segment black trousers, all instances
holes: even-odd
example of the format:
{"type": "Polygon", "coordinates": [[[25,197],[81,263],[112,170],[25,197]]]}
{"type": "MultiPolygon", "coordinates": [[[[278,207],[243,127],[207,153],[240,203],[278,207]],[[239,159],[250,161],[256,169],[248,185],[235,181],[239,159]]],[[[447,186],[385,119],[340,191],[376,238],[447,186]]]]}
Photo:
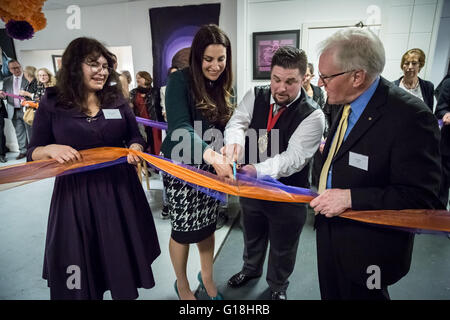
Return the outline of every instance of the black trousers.
{"type": "Polygon", "coordinates": [[[243,214],[244,240],[244,265],[242,269],[243,273],[250,276],[261,276],[269,241],[270,245],[267,275],[266,279],[272,291],[285,291],[289,284],[288,279],[294,269],[299,239],[303,227],[306,220],[306,215],[307,209],[305,204],[296,204],[241,198],[240,201],[243,214]]]}
{"type": "Polygon", "coordinates": [[[3,117],[1,115],[0,118],[0,155],[5,156],[6,154],[6,138],[4,133],[5,121],[3,117]]]}
{"type": "Polygon", "coordinates": [[[369,289],[367,285],[351,281],[346,272],[343,268],[337,257],[337,249],[334,244],[331,237],[333,230],[331,221],[323,221],[316,231],[317,255],[318,270],[320,291],[322,300],[390,300],[389,294],[386,286],[381,285],[381,289],[369,289]]]}

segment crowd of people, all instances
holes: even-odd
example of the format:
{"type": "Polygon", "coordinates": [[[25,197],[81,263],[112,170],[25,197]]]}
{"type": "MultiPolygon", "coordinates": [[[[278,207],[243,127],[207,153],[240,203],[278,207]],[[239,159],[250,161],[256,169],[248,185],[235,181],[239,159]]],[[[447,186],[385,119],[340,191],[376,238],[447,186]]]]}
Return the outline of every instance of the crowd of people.
{"type": "MultiPolygon", "coordinates": [[[[408,273],[411,262],[414,234],[401,230],[383,228],[338,217],[346,210],[446,209],[448,204],[449,178],[450,79],[443,79],[434,109],[434,84],[417,76],[425,63],[425,54],[418,48],[408,50],[402,57],[401,66],[404,76],[392,83],[381,76],[385,65],[384,43],[369,30],[353,28],[339,31],[321,43],[317,86],[313,85],[314,68],[304,51],[293,47],[280,47],[271,58],[270,85],[251,87],[236,107],[232,101],[233,83],[231,43],[224,31],[215,25],[203,25],[192,41],[188,67],[169,69],[167,86],[161,90],[152,86],[152,76],[144,70],[136,74],[137,87],[129,92],[130,74],[116,72],[117,58],[95,39],[77,37],[65,49],[56,79],[47,69],[22,68],[14,59],[7,64],[12,76],[5,79],[0,97],[7,100],[8,117],[13,121],[20,149],[19,159],[27,156],[28,161],[53,158],[62,164],[81,160],[80,150],[102,146],[125,147],[158,155],[193,166],[231,182],[235,178],[233,167],[237,165],[240,174],[256,178],[271,177],[286,185],[316,189],[320,194],[309,203],[315,214],[319,286],[322,299],[390,299],[388,288],[408,273]],[[31,131],[23,121],[23,110],[18,99],[4,93],[19,95],[39,102],[31,131]],[[136,116],[169,123],[164,140],[159,130],[136,124],[136,116]],[[367,267],[378,265],[382,274],[379,288],[367,287],[367,267]],[[203,135],[208,129],[224,137],[224,144],[218,146],[203,135]],[[256,132],[256,141],[250,142],[249,131],[256,132]],[[189,147],[179,149],[180,142],[189,147]],[[443,123],[441,131],[437,119],[443,123]]],[[[134,167],[141,160],[131,152],[126,163],[56,178],[50,210],[45,251],[43,277],[47,280],[52,299],[101,299],[108,289],[114,299],[135,299],[139,288],[151,288],[156,283],[150,266],[161,252],[152,214],[134,167]],[[84,276],[79,287],[68,288],[66,267],[77,265],[84,276]]],[[[294,271],[299,239],[307,216],[307,204],[274,202],[241,197],[244,246],[242,267],[228,280],[228,286],[237,289],[262,275],[265,257],[268,249],[267,281],[273,300],[286,300],[290,274],[294,271]]],[[[195,243],[199,251],[201,270],[197,275],[200,287],[212,301],[224,299],[214,280],[214,236],[220,204],[217,199],[172,176],[164,174],[165,208],[172,226],[169,244],[169,253],[176,279],[173,285],[179,300],[194,300],[198,297],[188,281],[187,266],[190,245],[195,243]]]]}
{"type": "MultiPolygon", "coordinates": [[[[7,118],[12,121],[15,131],[19,148],[19,155],[15,158],[18,160],[25,158],[29,144],[31,139],[33,118],[27,121],[25,114],[27,110],[32,110],[32,107],[24,106],[20,103],[22,99],[39,103],[45,93],[47,88],[56,86],[56,78],[51,71],[44,67],[37,69],[33,66],[27,66],[23,68],[19,61],[10,58],[7,63],[9,75],[3,81],[3,86],[0,92],[1,110],[1,136],[0,161],[4,163],[7,162],[6,154],[8,149],[6,147],[6,138],[3,132],[4,124],[4,119],[7,118]]],[[[118,76],[121,89],[124,97],[129,100],[129,104],[137,116],[158,121],[165,121],[162,112],[162,104],[160,98],[159,88],[152,87],[152,77],[147,71],[139,71],[136,75],[136,79],[137,87],[129,91],[129,86],[133,80],[129,71],[123,70],[120,74],[116,71],[118,63],[117,58],[114,54],[110,52],[112,58],[114,62],[112,68],[118,76]]],[[[153,129],[139,125],[139,129],[145,141],[145,150],[153,154],[159,155],[159,151],[162,141],[161,134],[161,130],[153,129]]],[[[118,85],[112,81],[111,85],[118,85]]]]}

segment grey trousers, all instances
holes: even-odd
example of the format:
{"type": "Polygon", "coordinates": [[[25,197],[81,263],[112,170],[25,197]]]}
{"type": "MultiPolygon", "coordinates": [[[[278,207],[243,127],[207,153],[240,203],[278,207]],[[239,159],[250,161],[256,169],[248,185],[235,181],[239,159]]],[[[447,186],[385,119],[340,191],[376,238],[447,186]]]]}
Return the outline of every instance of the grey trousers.
{"type": "Polygon", "coordinates": [[[266,279],[272,291],[285,291],[289,284],[288,279],[294,269],[300,235],[306,220],[307,209],[305,204],[296,204],[241,198],[240,201],[243,214],[244,240],[244,265],[242,269],[243,273],[250,276],[261,276],[268,245],[270,241],[268,267],[266,279]]]}
{"type": "Polygon", "coordinates": [[[23,117],[24,113],[22,109],[23,108],[15,108],[14,110],[14,114],[12,120],[13,125],[15,129],[17,139],[19,147],[19,151],[21,154],[27,152],[27,147],[31,137],[31,126],[30,126],[24,122],[23,117]]]}

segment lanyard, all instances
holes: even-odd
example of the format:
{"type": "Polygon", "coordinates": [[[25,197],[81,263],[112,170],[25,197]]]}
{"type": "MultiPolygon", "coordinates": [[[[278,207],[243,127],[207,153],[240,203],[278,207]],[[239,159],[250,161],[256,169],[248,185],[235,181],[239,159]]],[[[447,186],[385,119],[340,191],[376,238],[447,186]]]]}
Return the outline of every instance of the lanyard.
{"type": "Polygon", "coordinates": [[[276,117],[272,117],[273,112],[273,108],[274,104],[271,104],[270,106],[270,110],[268,118],[267,129],[267,134],[272,129],[281,115],[286,109],[286,107],[285,106],[281,107],[281,108],[275,116],[276,117]]]}

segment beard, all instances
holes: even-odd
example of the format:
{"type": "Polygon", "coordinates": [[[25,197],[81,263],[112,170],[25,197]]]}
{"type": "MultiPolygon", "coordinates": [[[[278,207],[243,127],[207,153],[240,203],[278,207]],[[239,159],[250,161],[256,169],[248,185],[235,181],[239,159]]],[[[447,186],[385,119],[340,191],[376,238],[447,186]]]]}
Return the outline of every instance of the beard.
{"type": "Polygon", "coordinates": [[[277,95],[272,95],[276,104],[280,106],[285,106],[293,102],[294,98],[286,95],[285,97],[284,95],[282,100],[281,100],[277,98],[277,95]]]}

